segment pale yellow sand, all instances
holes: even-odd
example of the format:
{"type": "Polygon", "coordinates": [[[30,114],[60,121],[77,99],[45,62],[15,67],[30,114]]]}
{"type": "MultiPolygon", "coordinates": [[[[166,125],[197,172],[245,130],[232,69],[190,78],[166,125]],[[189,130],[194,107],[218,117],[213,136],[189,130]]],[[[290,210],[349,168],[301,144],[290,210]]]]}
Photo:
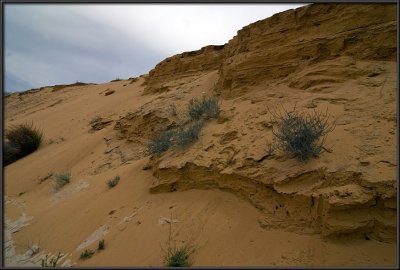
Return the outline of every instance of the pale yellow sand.
{"type": "Polygon", "coordinates": [[[133,82],[126,80],[97,85],[73,86],[52,92],[52,87],[20,96],[13,94],[5,99],[5,127],[31,121],[44,132],[45,141],[38,151],[4,168],[5,209],[7,240],[6,265],[37,265],[45,254],[66,253],[60,264],[84,266],[161,266],[169,229],[166,219],[177,219],[172,228],[177,244],[194,244],[193,266],[396,266],[397,209],[396,154],[396,58],[391,49],[397,45],[390,40],[395,29],[395,6],[359,9],[370,18],[349,21],[357,9],[322,5],[310,7],[298,9],[296,15],[291,11],[251,25],[237,36],[222,49],[208,47],[191,55],[175,56],[161,63],[149,74],[133,82]],[[305,164],[279,153],[266,158],[267,145],[272,139],[271,116],[267,108],[291,107],[295,105],[302,110],[329,110],[332,119],[337,121],[335,130],[327,136],[326,144],[331,150],[305,164]],[[190,98],[219,94],[222,112],[219,118],[207,122],[198,141],[185,150],[171,149],[159,158],[151,158],[146,151],[147,140],[171,124],[181,122],[183,117],[170,116],[168,106],[174,103],[180,112],[184,111],[190,98]],[[50,173],[60,173],[69,170],[72,175],[71,182],[57,192],[52,191],[53,179],[39,180],[50,173]],[[105,249],[86,261],[78,260],[82,251],[89,248],[95,250],[99,239],[105,239],[105,249]],[[366,33],[379,36],[380,44],[351,41],[348,36],[355,35],[367,39],[366,33]],[[93,132],[89,123],[97,116],[113,121],[93,132]],[[118,174],[122,180],[110,190],[105,182],[118,174]],[[41,248],[36,255],[24,254],[35,243],[41,248]],[[381,46],[382,55],[376,56],[376,46],[381,46]],[[115,90],[113,94],[105,96],[106,89],[115,90]],[[361,26],[367,27],[368,31],[357,32],[361,26]],[[294,25],[303,25],[301,29],[294,30],[294,25]],[[307,54],[315,60],[306,59],[307,54]]]}

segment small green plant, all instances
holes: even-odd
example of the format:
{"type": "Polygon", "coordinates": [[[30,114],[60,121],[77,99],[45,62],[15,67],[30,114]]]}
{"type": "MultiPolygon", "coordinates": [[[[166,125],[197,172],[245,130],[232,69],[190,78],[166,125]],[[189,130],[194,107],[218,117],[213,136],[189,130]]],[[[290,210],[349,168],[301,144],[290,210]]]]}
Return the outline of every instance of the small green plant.
{"type": "Polygon", "coordinates": [[[272,130],[277,142],[274,148],[282,150],[285,152],[292,154],[300,161],[306,161],[313,156],[317,156],[325,150],[324,144],[327,133],[331,132],[335,128],[335,124],[328,124],[329,116],[327,111],[323,113],[315,111],[312,113],[305,113],[297,112],[295,106],[292,111],[288,111],[284,110],[284,113],[271,112],[273,119],[277,124],[277,127],[272,130]]]}
{"type": "Polygon", "coordinates": [[[115,187],[118,183],[120,179],[120,178],[118,175],[116,176],[112,179],[108,180],[107,183],[108,187],[111,188],[115,187]]]}
{"type": "Polygon", "coordinates": [[[187,113],[192,120],[198,120],[202,118],[206,119],[207,120],[213,118],[217,118],[220,112],[219,103],[218,99],[215,97],[209,97],[203,96],[201,100],[194,98],[189,101],[187,113]]]}
{"type": "Polygon", "coordinates": [[[99,250],[104,250],[105,246],[105,240],[103,239],[99,241],[98,246],[98,250],[101,251],[99,250]]]}
{"type": "Polygon", "coordinates": [[[30,124],[23,124],[11,127],[12,128],[5,133],[5,138],[8,140],[5,144],[4,151],[5,149],[4,158],[4,164],[7,165],[37,150],[42,142],[43,136],[42,132],[35,128],[32,123],[30,124]]]}
{"type": "Polygon", "coordinates": [[[41,266],[44,267],[57,267],[57,264],[59,260],[62,256],[61,252],[60,251],[56,257],[53,256],[49,261],[48,259],[48,255],[46,255],[45,259],[42,259],[41,262],[41,266]]]}
{"type": "Polygon", "coordinates": [[[191,263],[189,261],[191,251],[184,247],[183,248],[179,248],[174,251],[172,251],[166,259],[166,267],[190,267],[191,265],[191,263]]]}
{"type": "Polygon", "coordinates": [[[167,131],[163,131],[152,139],[149,144],[148,148],[151,154],[159,155],[164,152],[168,150],[172,145],[172,139],[174,135],[174,131],[172,130],[165,130],[167,131]]]}
{"type": "MultiPolygon", "coordinates": [[[[181,247],[177,247],[176,242],[173,238],[172,229],[172,222],[170,222],[169,225],[169,235],[167,243],[167,249],[163,250],[165,254],[164,257],[164,263],[166,267],[190,267],[192,263],[191,262],[191,256],[194,251],[194,247],[187,244],[186,245],[181,247]]],[[[171,216],[171,221],[173,220],[172,217],[172,213],[171,216]]]]}
{"type": "Polygon", "coordinates": [[[80,258],[81,260],[85,260],[91,258],[94,254],[95,252],[94,251],[89,249],[90,250],[86,249],[85,251],[81,253],[80,258]]]}
{"type": "Polygon", "coordinates": [[[58,190],[70,182],[71,174],[70,172],[64,172],[66,173],[56,174],[54,175],[55,183],[55,190],[58,190]]]}
{"type": "MultiPolygon", "coordinates": [[[[182,147],[184,147],[198,140],[200,135],[201,130],[206,120],[213,118],[217,118],[220,112],[218,99],[215,97],[208,97],[204,96],[201,100],[194,98],[189,101],[187,114],[189,115],[190,119],[187,123],[174,129],[162,131],[149,142],[148,149],[151,154],[159,156],[170,148],[175,145],[182,147]]],[[[172,116],[177,115],[176,106],[172,104],[169,109],[172,116]]]]}
{"type": "Polygon", "coordinates": [[[191,143],[192,143],[198,140],[200,133],[204,123],[202,120],[198,120],[185,127],[186,128],[183,127],[179,128],[175,134],[174,139],[177,145],[184,147],[191,143]]]}

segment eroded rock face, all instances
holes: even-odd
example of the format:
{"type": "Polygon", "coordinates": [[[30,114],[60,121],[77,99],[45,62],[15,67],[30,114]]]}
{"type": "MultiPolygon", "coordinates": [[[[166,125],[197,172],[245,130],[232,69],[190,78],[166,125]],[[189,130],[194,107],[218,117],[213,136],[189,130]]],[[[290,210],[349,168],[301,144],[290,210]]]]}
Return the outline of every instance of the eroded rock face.
{"type": "MultiPolygon", "coordinates": [[[[296,73],[298,78],[301,72],[306,67],[342,56],[350,56],[355,60],[396,60],[397,42],[396,36],[397,30],[396,6],[392,4],[316,4],[276,14],[269,18],[255,22],[238,31],[236,36],[223,46],[208,46],[196,51],[179,54],[168,58],[161,62],[150,72],[145,94],[165,92],[170,90],[166,83],[174,79],[185,76],[189,76],[195,72],[219,69],[219,79],[215,89],[216,93],[225,98],[229,98],[242,95],[252,87],[277,81],[296,73]]],[[[333,76],[316,72],[310,82],[293,82],[291,87],[306,89],[312,85],[332,82],[343,81],[350,76],[347,70],[337,70],[333,76]]]]}
{"type": "MultiPolygon", "coordinates": [[[[192,189],[215,189],[230,192],[249,202],[264,214],[259,223],[264,228],[282,228],[299,233],[317,233],[327,237],[351,234],[389,242],[395,241],[397,224],[396,213],[397,188],[396,177],[396,69],[396,6],[388,4],[316,4],[281,13],[243,28],[221,51],[218,80],[213,90],[222,97],[221,108],[221,119],[208,123],[202,132],[200,140],[186,149],[172,152],[168,151],[159,158],[152,158],[147,168],[152,170],[155,177],[151,192],[168,192],[192,189]],[[283,105],[288,109],[296,104],[298,109],[308,111],[329,109],[337,127],[327,136],[326,144],[330,150],[306,163],[300,162],[282,153],[268,153],[268,144],[273,138],[272,129],[275,124],[269,109],[283,105]]],[[[159,68],[155,68],[151,76],[155,78],[165,76],[163,83],[168,84],[167,74],[159,68]]],[[[173,60],[163,63],[163,70],[174,70],[173,60]]]]}
{"type": "Polygon", "coordinates": [[[171,81],[184,77],[190,76],[197,73],[210,71],[219,69],[222,59],[223,46],[207,46],[197,51],[187,52],[170,57],[157,64],[155,68],[150,71],[149,76],[146,81],[147,84],[145,89],[144,94],[153,94],[158,93],[167,92],[171,89],[165,84],[171,81]]]}
{"type": "Polygon", "coordinates": [[[128,112],[125,116],[120,118],[116,123],[113,130],[117,130],[117,137],[120,139],[124,139],[130,142],[135,142],[143,144],[147,144],[149,140],[160,132],[175,124],[168,116],[167,117],[165,110],[160,109],[158,110],[143,110],[143,109],[133,112],[128,112]]]}
{"type": "Polygon", "coordinates": [[[91,131],[97,131],[102,129],[111,124],[113,121],[114,120],[100,117],[95,117],[91,122],[90,121],[91,131]]]}
{"type": "Polygon", "coordinates": [[[182,166],[172,166],[168,165],[164,167],[157,165],[153,175],[158,179],[149,190],[153,193],[181,191],[193,189],[217,189],[232,193],[249,202],[263,213],[263,217],[259,221],[262,228],[277,229],[284,229],[298,233],[318,233],[326,237],[350,234],[358,235],[387,242],[395,241],[397,224],[396,211],[391,203],[396,197],[383,198],[380,189],[384,189],[387,194],[393,186],[384,188],[385,184],[379,183],[380,188],[372,188],[363,185],[360,174],[355,172],[338,172],[330,173],[322,169],[310,171],[285,179],[284,183],[266,184],[258,179],[237,172],[225,173],[211,167],[200,166],[193,163],[186,163],[182,166]]]}
{"type": "MultiPolygon", "coordinates": [[[[216,91],[226,98],[243,94],[243,86],[263,84],[267,82],[281,79],[300,71],[306,66],[343,56],[351,56],[357,60],[367,59],[395,61],[397,47],[396,38],[396,13],[394,5],[336,4],[317,4],[276,14],[270,18],[259,21],[243,28],[224,48],[224,59],[220,71],[220,77],[216,91]]],[[[339,75],[339,79],[349,75],[344,69],[339,75]]],[[[330,80],[330,78],[321,74],[320,80],[330,80]]],[[[304,85],[299,86],[304,89],[304,85]]]]}

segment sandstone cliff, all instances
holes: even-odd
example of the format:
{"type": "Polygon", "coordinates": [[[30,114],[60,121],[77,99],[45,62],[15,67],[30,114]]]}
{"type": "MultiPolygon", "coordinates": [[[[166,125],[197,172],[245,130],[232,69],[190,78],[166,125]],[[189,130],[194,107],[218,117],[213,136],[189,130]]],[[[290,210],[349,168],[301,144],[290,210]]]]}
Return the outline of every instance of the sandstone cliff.
{"type": "MultiPolygon", "coordinates": [[[[146,93],[155,93],[159,86],[154,87],[156,81],[165,85],[178,78],[202,74],[214,74],[209,92],[222,96],[223,117],[229,120],[210,123],[199,142],[185,152],[169,153],[154,161],[154,175],[158,178],[151,192],[162,192],[197,188],[226,190],[244,198],[265,213],[265,218],[259,222],[266,227],[285,228],[299,232],[321,233],[325,235],[355,233],[363,234],[385,241],[393,241],[396,236],[396,205],[397,188],[395,172],[396,164],[394,143],[396,126],[395,93],[396,35],[397,27],[395,6],[387,4],[372,5],[364,4],[318,4],[283,12],[245,27],[231,40],[217,51],[205,50],[174,56],[163,61],[150,72],[146,93]],[[294,102],[305,110],[315,109],[332,111],[332,120],[337,120],[337,128],[329,137],[327,143],[333,150],[308,164],[304,164],[278,156],[265,158],[268,141],[272,139],[271,127],[274,123],[266,108],[279,105],[293,106],[294,102]]],[[[184,89],[172,86],[169,91],[178,95],[184,89]]]]}
{"type": "MultiPolygon", "coordinates": [[[[222,62],[222,51],[224,46],[207,46],[197,51],[187,52],[170,57],[157,64],[155,68],[150,71],[148,79],[146,83],[147,85],[145,93],[156,93],[168,91],[172,83],[181,78],[188,77],[192,75],[196,75],[218,69],[222,62]]],[[[172,86],[176,86],[173,83],[172,86]]]]}
{"type": "MultiPolygon", "coordinates": [[[[397,25],[396,12],[394,6],[390,4],[369,5],[365,4],[318,4],[276,14],[270,18],[256,22],[239,30],[236,36],[223,46],[207,46],[198,51],[184,53],[170,57],[159,63],[150,73],[146,92],[166,91],[164,84],[182,76],[189,76],[195,72],[203,72],[219,69],[219,78],[214,92],[226,97],[240,95],[248,88],[257,85],[267,84],[274,80],[280,80],[309,66],[341,56],[350,56],[354,59],[386,60],[395,61],[397,49],[397,25]]],[[[316,79],[312,79],[319,84],[332,81],[330,77],[321,75],[316,79]]],[[[334,75],[348,77],[347,70],[334,75]]],[[[303,90],[311,86],[302,86],[303,90]]]]}

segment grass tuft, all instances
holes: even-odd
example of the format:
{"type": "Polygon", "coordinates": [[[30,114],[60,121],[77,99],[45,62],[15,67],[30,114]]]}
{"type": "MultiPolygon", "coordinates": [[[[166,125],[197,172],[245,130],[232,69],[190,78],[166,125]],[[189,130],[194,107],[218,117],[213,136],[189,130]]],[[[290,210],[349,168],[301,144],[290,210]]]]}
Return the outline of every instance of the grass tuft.
{"type": "Polygon", "coordinates": [[[203,96],[201,100],[194,98],[189,101],[187,113],[192,120],[201,120],[199,119],[203,118],[206,120],[214,118],[217,118],[220,112],[219,103],[218,99],[215,97],[209,97],[203,96]]]}
{"type": "MultiPolygon", "coordinates": [[[[195,98],[190,100],[187,109],[187,114],[190,118],[187,122],[173,129],[163,131],[153,138],[148,145],[149,152],[153,155],[159,156],[173,146],[185,147],[199,139],[200,133],[206,121],[212,118],[217,118],[220,112],[219,103],[218,99],[215,97],[209,97],[203,96],[201,100],[195,98]]],[[[177,111],[174,103],[168,109],[172,116],[177,116],[177,111]]]]}
{"type": "Polygon", "coordinates": [[[184,147],[198,140],[200,135],[200,132],[204,124],[205,123],[201,120],[197,120],[186,127],[182,127],[178,129],[174,135],[174,140],[178,146],[184,147]]]}
{"type": "Polygon", "coordinates": [[[48,259],[48,255],[46,255],[45,259],[42,259],[41,262],[41,266],[44,267],[57,267],[57,263],[62,256],[60,251],[56,257],[53,256],[49,261],[48,259]]]}
{"type": "Polygon", "coordinates": [[[85,260],[91,258],[94,254],[95,252],[94,251],[89,249],[90,250],[85,250],[85,251],[81,253],[80,258],[81,260],[85,260]]]}
{"type": "Polygon", "coordinates": [[[115,187],[118,183],[120,179],[120,178],[118,175],[116,176],[112,179],[108,180],[107,183],[108,187],[111,188],[115,187]]]}
{"type": "Polygon", "coordinates": [[[175,250],[176,251],[171,251],[171,252],[166,259],[166,267],[190,267],[191,265],[190,260],[189,262],[191,251],[185,247],[182,247],[175,250]]]}
{"type": "Polygon", "coordinates": [[[151,154],[159,156],[162,153],[168,150],[172,145],[172,141],[171,141],[174,135],[174,131],[170,130],[165,130],[167,131],[163,131],[152,139],[149,144],[148,148],[151,154]]]}
{"type": "Polygon", "coordinates": [[[60,189],[64,186],[70,182],[71,174],[70,172],[64,172],[66,173],[55,174],[54,176],[55,181],[55,185],[54,187],[56,191],[60,189]]]}
{"type": "Polygon", "coordinates": [[[98,251],[106,249],[105,248],[105,240],[103,239],[99,241],[98,246],[98,251]]]}
{"type": "MultiPolygon", "coordinates": [[[[172,232],[172,227],[173,223],[171,222],[169,224],[169,231],[168,240],[166,244],[166,250],[163,249],[164,255],[164,263],[166,267],[189,267],[192,265],[191,258],[195,250],[194,246],[187,244],[177,248],[176,241],[172,232]]],[[[172,213],[170,220],[172,221],[172,213]]]]}
{"type": "Polygon", "coordinates": [[[8,141],[5,143],[4,148],[5,151],[3,156],[4,160],[4,165],[7,165],[21,158],[30,154],[38,149],[42,142],[43,136],[42,132],[35,128],[32,123],[30,124],[23,124],[11,127],[11,129],[5,133],[5,137],[8,141]]]}

